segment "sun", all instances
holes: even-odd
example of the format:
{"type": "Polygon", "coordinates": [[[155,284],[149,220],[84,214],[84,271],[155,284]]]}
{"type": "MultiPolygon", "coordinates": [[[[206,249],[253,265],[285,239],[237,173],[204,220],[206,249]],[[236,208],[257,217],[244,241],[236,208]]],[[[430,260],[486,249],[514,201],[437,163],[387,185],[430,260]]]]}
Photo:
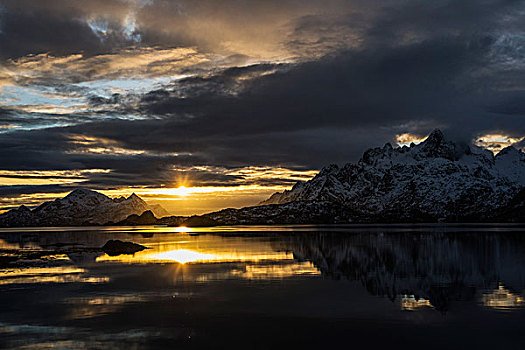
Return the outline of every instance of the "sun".
{"type": "Polygon", "coordinates": [[[192,231],[192,229],[188,227],[182,226],[175,228],[175,232],[180,233],[187,233],[192,231]]]}
{"type": "Polygon", "coordinates": [[[169,195],[181,196],[182,197],[187,196],[193,193],[193,189],[190,187],[186,187],[182,185],[181,186],[174,188],[167,188],[162,190],[163,193],[169,195]]]}
{"type": "Polygon", "coordinates": [[[188,188],[184,186],[179,186],[179,187],[174,189],[177,194],[181,196],[185,196],[191,193],[191,188],[188,188]]]}

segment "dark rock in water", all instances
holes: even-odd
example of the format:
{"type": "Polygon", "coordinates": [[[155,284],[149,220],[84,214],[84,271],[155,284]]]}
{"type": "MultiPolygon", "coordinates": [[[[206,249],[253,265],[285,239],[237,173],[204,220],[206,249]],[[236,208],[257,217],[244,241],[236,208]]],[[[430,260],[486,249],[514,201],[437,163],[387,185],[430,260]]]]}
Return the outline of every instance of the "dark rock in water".
{"type": "Polygon", "coordinates": [[[123,254],[133,254],[148,248],[144,246],[131,242],[127,242],[119,240],[109,240],[102,248],[103,251],[110,256],[115,256],[123,254]]]}
{"type": "Polygon", "coordinates": [[[218,226],[219,224],[220,223],[210,218],[202,216],[192,216],[186,220],[181,223],[182,226],[191,227],[207,227],[218,226]]]}
{"type": "Polygon", "coordinates": [[[158,220],[155,216],[152,211],[148,210],[141,214],[142,215],[133,214],[129,216],[125,219],[115,224],[116,225],[130,226],[145,225],[152,225],[156,224],[158,220]]]}

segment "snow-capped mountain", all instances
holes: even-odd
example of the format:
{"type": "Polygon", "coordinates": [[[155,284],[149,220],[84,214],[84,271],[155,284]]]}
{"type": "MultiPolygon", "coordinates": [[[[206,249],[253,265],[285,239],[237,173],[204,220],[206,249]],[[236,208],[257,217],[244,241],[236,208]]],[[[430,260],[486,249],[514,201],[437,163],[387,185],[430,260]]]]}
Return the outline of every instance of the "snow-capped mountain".
{"type": "Polygon", "coordinates": [[[231,209],[209,214],[210,218],[222,223],[248,222],[307,223],[308,217],[315,222],[386,222],[487,221],[513,200],[525,186],[525,153],[511,146],[504,149],[495,156],[490,151],[474,146],[452,142],[439,130],[435,130],[420,144],[393,148],[388,142],[384,147],[368,149],[357,163],[349,163],[341,167],[332,164],[324,168],[310,181],[298,183],[290,190],[274,194],[259,206],[237,210],[231,209]]]}
{"type": "Polygon", "coordinates": [[[77,189],[63,198],[50,201],[44,203],[32,210],[23,206],[0,215],[0,226],[6,227],[19,226],[62,226],[71,225],[104,224],[110,222],[117,222],[122,220],[133,214],[139,215],[150,209],[158,218],[169,214],[159,205],[151,206],[134,193],[128,197],[111,198],[105,195],[95,191],[84,189],[77,189]]]}
{"type": "Polygon", "coordinates": [[[503,150],[494,157],[491,152],[478,147],[455,143],[446,139],[441,131],[435,130],[421,144],[394,148],[389,143],[381,148],[369,149],[356,164],[350,163],[340,168],[336,165],[331,165],[324,168],[311,181],[298,183],[290,190],[275,194],[261,204],[280,204],[298,201],[326,201],[338,203],[358,213],[367,215],[412,216],[417,213],[425,217],[442,218],[475,215],[493,210],[507,204],[525,185],[525,154],[511,146],[503,150]]]}

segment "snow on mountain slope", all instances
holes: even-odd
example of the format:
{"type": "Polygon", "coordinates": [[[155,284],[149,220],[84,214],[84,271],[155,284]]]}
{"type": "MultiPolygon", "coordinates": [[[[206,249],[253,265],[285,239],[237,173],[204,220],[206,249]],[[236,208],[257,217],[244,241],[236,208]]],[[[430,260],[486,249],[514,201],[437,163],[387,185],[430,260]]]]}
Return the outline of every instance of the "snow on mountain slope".
{"type": "Polygon", "coordinates": [[[366,151],[363,156],[356,164],[350,163],[342,167],[331,165],[324,168],[311,181],[298,183],[290,190],[274,194],[260,205],[289,203],[299,201],[327,201],[336,203],[359,215],[381,215],[395,217],[401,220],[419,215],[423,217],[442,218],[473,216],[489,212],[504,205],[525,186],[525,154],[512,147],[505,148],[495,158],[492,153],[481,148],[448,141],[440,130],[435,130],[421,144],[394,148],[388,144],[381,148],[373,148],[366,151]]]}
{"type": "Polygon", "coordinates": [[[95,191],[84,189],[77,189],[63,198],[52,201],[45,202],[33,210],[30,210],[23,206],[0,215],[0,226],[51,226],[56,225],[60,226],[69,225],[100,224],[111,222],[117,222],[122,220],[133,214],[141,215],[145,210],[150,210],[159,217],[164,216],[166,211],[158,205],[150,206],[135,193],[128,197],[113,198],[113,199],[95,191]]]}

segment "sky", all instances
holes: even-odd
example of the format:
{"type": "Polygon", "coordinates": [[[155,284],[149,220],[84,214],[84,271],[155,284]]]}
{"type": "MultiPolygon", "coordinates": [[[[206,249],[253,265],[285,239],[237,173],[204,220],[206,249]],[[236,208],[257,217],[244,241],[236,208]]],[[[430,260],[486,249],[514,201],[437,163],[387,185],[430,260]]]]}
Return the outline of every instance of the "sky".
{"type": "Polygon", "coordinates": [[[276,191],[290,188],[296,181],[310,179],[323,165],[357,161],[365,150],[389,142],[396,146],[422,140],[432,130],[439,127],[451,138],[470,142],[497,152],[505,146],[525,146],[525,1],[481,0],[436,1],[394,0],[73,0],[0,0],[0,212],[24,204],[31,206],[61,196],[78,187],[94,189],[111,196],[137,194],[152,203],[160,203],[174,215],[192,215],[224,208],[254,205],[276,191]]]}

